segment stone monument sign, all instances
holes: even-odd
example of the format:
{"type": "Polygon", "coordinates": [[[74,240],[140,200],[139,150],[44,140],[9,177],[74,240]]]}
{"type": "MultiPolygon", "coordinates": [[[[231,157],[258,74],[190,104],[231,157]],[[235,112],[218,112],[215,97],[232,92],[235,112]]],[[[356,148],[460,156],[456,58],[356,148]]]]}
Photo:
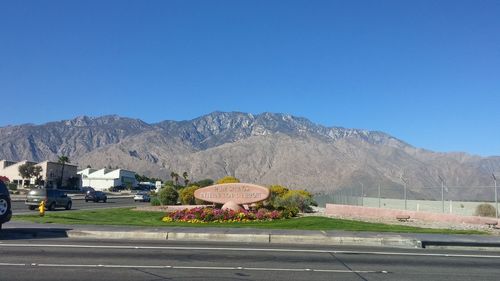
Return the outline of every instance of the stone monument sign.
{"type": "Polygon", "coordinates": [[[194,193],[195,198],[205,201],[210,202],[224,204],[231,202],[241,205],[244,204],[249,204],[262,201],[268,198],[270,194],[270,192],[268,188],[252,184],[244,183],[227,183],[225,184],[218,184],[198,189],[194,193]]]}

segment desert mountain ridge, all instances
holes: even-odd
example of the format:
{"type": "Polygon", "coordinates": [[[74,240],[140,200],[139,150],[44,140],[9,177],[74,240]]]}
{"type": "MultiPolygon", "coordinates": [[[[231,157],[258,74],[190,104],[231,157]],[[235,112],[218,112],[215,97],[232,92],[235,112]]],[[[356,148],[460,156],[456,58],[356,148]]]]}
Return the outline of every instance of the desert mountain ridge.
{"type": "Polygon", "coordinates": [[[364,184],[367,195],[373,195],[378,184],[388,187],[395,192],[400,189],[402,176],[409,181],[414,192],[432,196],[437,192],[433,188],[441,185],[439,177],[446,179],[446,185],[462,187],[461,191],[470,194],[481,193],[484,189],[473,188],[492,185],[491,174],[500,172],[500,156],[482,157],[465,153],[441,153],[415,147],[383,132],[322,126],[303,118],[281,113],[269,113],[255,114],[236,112],[214,112],[191,120],[181,121],[164,121],[150,124],[141,120],[113,115],[97,117],[80,116],[73,119],[37,125],[29,124],[0,127],[0,159],[41,161],[57,159],[57,155],[66,155],[74,163],[83,168],[89,165],[93,167],[118,167],[133,170],[140,174],[168,179],[172,170],[181,173],[186,171],[193,180],[208,178],[216,179],[230,174],[244,181],[265,185],[279,184],[295,188],[304,188],[314,192],[331,193],[336,190],[364,184]]]}

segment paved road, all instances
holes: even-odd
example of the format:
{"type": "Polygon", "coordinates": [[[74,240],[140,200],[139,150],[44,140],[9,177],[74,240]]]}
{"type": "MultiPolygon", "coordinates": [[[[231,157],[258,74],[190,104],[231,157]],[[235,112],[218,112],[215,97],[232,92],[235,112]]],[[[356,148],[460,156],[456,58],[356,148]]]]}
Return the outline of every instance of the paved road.
{"type": "Polygon", "coordinates": [[[316,246],[301,247],[251,244],[182,243],[168,242],[108,241],[104,242],[74,239],[43,239],[35,240],[7,239],[0,242],[0,271],[2,280],[176,280],[362,280],[498,280],[500,273],[500,253],[481,253],[420,250],[407,251],[385,248],[320,247],[316,246]]]}
{"type": "MultiPolygon", "coordinates": [[[[79,199],[73,199],[73,203],[72,210],[93,209],[103,208],[124,207],[131,207],[140,205],[149,204],[144,202],[134,202],[133,198],[109,198],[106,203],[101,202],[97,203],[93,202],[85,202],[85,200],[79,199]]],[[[25,214],[37,212],[28,210],[27,206],[22,202],[17,201],[12,203],[12,209],[14,214],[25,214]]],[[[57,208],[57,211],[65,211],[64,208],[57,208]]]]}

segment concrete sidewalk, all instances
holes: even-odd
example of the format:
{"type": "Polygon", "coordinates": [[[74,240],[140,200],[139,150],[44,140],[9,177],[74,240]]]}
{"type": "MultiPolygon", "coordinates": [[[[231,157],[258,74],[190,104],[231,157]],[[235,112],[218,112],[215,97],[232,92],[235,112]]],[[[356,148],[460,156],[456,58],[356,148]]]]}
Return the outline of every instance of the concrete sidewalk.
{"type": "Polygon", "coordinates": [[[157,228],[118,226],[75,225],[43,224],[24,222],[10,222],[4,225],[0,235],[0,240],[10,240],[38,238],[53,238],[60,237],[94,239],[158,240],[163,241],[199,241],[280,244],[342,245],[359,246],[373,246],[407,248],[430,248],[434,247],[479,250],[489,250],[500,251],[500,237],[496,236],[476,235],[456,235],[389,233],[333,231],[280,230],[268,229],[234,228],[207,228],[185,227],[167,227],[157,228]]]}

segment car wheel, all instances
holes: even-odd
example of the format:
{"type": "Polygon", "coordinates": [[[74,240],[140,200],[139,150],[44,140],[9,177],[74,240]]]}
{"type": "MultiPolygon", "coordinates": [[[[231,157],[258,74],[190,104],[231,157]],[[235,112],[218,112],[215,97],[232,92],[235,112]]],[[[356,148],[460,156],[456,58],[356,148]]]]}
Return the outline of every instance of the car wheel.
{"type": "Polygon", "coordinates": [[[66,210],[70,210],[72,206],[72,202],[70,201],[66,204],[65,208],[66,210]]]}
{"type": "Polygon", "coordinates": [[[48,208],[50,211],[54,211],[56,206],[55,202],[54,202],[50,204],[48,208]]]}
{"type": "Polygon", "coordinates": [[[36,208],[36,206],[31,205],[27,207],[30,209],[28,210],[35,210],[36,208]]]}
{"type": "Polygon", "coordinates": [[[103,199],[103,203],[106,203],[107,202],[107,198],[106,197],[103,199]]]}
{"type": "Polygon", "coordinates": [[[5,216],[7,216],[8,211],[11,207],[6,195],[0,195],[0,218],[2,218],[5,216]]]}
{"type": "Polygon", "coordinates": [[[90,200],[86,199],[85,198],[85,202],[88,202],[90,200]]]}

